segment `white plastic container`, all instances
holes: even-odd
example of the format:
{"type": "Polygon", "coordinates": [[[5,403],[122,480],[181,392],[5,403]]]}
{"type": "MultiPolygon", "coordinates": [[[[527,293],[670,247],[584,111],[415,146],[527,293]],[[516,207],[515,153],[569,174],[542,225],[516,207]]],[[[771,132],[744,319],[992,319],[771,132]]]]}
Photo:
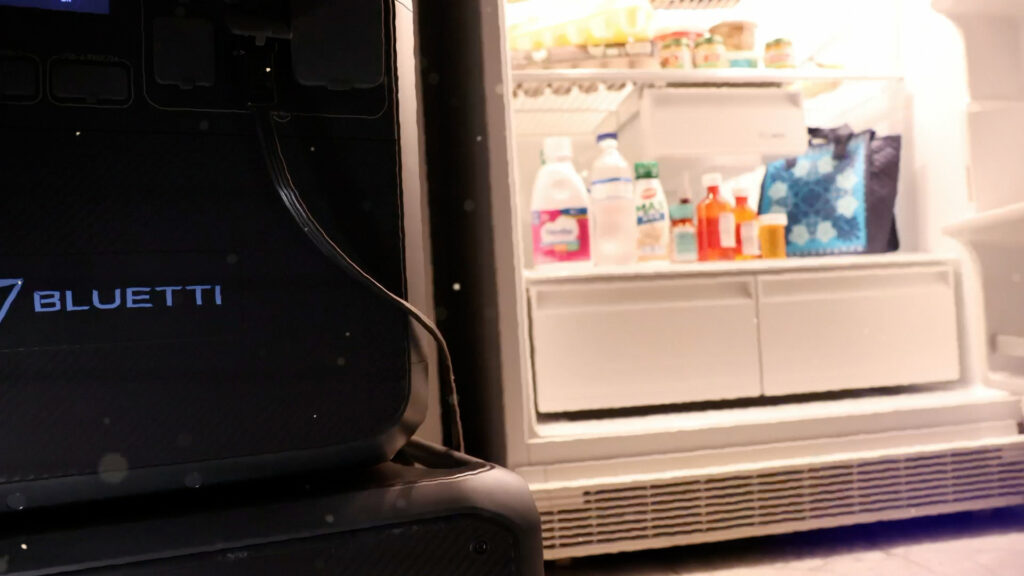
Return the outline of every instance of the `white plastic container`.
{"type": "Polygon", "coordinates": [[[597,265],[628,265],[637,262],[637,251],[638,231],[631,165],[619,154],[616,133],[600,134],[597,139],[601,150],[590,171],[592,212],[594,221],[593,238],[594,260],[597,265]]]}
{"type": "Polygon", "coordinates": [[[572,165],[572,143],[568,137],[550,137],[545,139],[543,146],[544,164],[539,171],[535,180],[531,200],[531,211],[534,265],[544,265],[567,263],[590,263],[591,257],[590,204],[585,183],[572,165]]]}
{"type": "Polygon", "coordinates": [[[638,257],[640,261],[667,261],[669,257],[669,243],[670,231],[669,210],[664,190],[659,178],[659,168],[657,162],[637,162],[636,167],[635,197],[638,232],[638,257]]]}

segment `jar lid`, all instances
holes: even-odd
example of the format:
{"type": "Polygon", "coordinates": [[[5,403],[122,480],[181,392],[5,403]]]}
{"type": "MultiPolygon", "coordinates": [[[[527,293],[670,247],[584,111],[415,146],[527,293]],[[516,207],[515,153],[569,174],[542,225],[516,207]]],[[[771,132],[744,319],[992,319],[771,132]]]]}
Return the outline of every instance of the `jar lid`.
{"type": "Polygon", "coordinates": [[[723,44],[724,42],[721,36],[715,35],[709,35],[700,39],[696,44],[697,47],[707,44],[723,44]]]}
{"type": "Polygon", "coordinates": [[[784,38],[777,38],[766,43],[766,47],[787,46],[792,44],[791,40],[784,38]]]}
{"type": "Polygon", "coordinates": [[[785,213],[767,213],[759,216],[759,223],[763,226],[782,226],[784,227],[788,225],[788,215],[785,213]]]}

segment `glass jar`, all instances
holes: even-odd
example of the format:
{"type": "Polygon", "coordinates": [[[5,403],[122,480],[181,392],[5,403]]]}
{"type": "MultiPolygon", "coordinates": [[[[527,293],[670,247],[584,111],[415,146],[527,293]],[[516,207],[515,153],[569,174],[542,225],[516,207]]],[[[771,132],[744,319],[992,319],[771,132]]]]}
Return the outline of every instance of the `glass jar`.
{"type": "Polygon", "coordinates": [[[677,32],[659,36],[654,39],[661,68],[666,69],[688,69],[693,68],[693,52],[692,43],[686,32],[677,32]]]}
{"type": "Polygon", "coordinates": [[[713,35],[709,35],[698,41],[694,49],[694,63],[696,68],[725,68],[729,67],[725,46],[723,40],[720,36],[713,35]]]}
{"type": "Polygon", "coordinates": [[[765,259],[781,259],[787,257],[786,248],[786,228],[788,224],[788,216],[784,213],[770,213],[762,215],[758,218],[759,224],[759,233],[761,257],[765,259]]]}
{"type": "Polygon", "coordinates": [[[764,63],[767,68],[791,68],[795,67],[795,60],[792,43],[791,41],[785,38],[779,38],[766,43],[765,50],[764,63]]]}

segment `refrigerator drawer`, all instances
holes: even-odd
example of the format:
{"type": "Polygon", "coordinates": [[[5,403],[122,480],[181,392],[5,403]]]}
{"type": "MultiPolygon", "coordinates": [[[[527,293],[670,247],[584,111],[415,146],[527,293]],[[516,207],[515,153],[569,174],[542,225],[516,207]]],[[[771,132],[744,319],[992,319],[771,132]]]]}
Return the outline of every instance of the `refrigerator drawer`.
{"type": "Polygon", "coordinates": [[[852,272],[826,272],[759,277],[760,328],[764,391],[767,396],[954,381],[960,377],[960,370],[954,274],[950,265],[901,269],[881,269],[852,272]]]}
{"type": "Polygon", "coordinates": [[[647,406],[758,396],[760,388],[754,283],[753,276],[734,276],[708,279],[635,279],[547,283],[529,288],[534,375],[537,407],[541,414],[647,406]]]}

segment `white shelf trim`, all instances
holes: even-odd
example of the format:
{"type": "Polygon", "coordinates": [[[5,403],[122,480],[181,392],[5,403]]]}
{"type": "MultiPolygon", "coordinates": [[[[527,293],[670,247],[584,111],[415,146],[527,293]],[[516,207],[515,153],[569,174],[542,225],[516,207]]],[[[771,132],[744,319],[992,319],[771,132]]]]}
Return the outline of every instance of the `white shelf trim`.
{"type": "Polygon", "coordinates": [[[523,271],[523,275],[528,284],[574,280],[646,278],[671,278],[691,276],[825,270],[874,267],[940,264],[957,261],[958,257],[952,254],[910,253],[895,252],[886,254],[852,255],[764,260],[682,263],[653,263],[622,266],[599,267],[575,265],[568,267],[537,268],[523,271]]]}
{"type": "Polygon", "coordinates": [[[737,426],[774,424],[824,418],[843,418],[853,416],[965,406],[976,406],[1014,398],[1011,393],[975,385],[965,385],[950,390],[924,391],[909,390],[902,394],[839,399],[741,408],[725,408],[684,413],[673,413],[585,420],[567,420],[537,423],[538,438],[554,441],[577,438],[623,436],[668,431],[688,431],[739,427],[737,426]]]}
{"type": "Polygon", "coordinates": [[[986,235],[991,232],[998,232],[1008,227],[1015,231],[1023,230],[1020,226],[1024,225],[1024,203],[1018,203],[1012,205],[979,213],[944,227],[944,232],[949,235],[962,240],[968,240],[986,235]]]}
{"type": "Polygon", "coordinates": [[[638,69],[570,69],[548,70],[521,70],[512,72],[512,79],[518,83],[585,82],[628,83],[647,85],[667,85],[718,84],[722,85],[785,84],[803,81],[894,81],[903,79],[901,75],[894,73],[866,73],[837,69],[806,68],[792,69],[737,69],[698,69],[686,70],[638,69]]]}

